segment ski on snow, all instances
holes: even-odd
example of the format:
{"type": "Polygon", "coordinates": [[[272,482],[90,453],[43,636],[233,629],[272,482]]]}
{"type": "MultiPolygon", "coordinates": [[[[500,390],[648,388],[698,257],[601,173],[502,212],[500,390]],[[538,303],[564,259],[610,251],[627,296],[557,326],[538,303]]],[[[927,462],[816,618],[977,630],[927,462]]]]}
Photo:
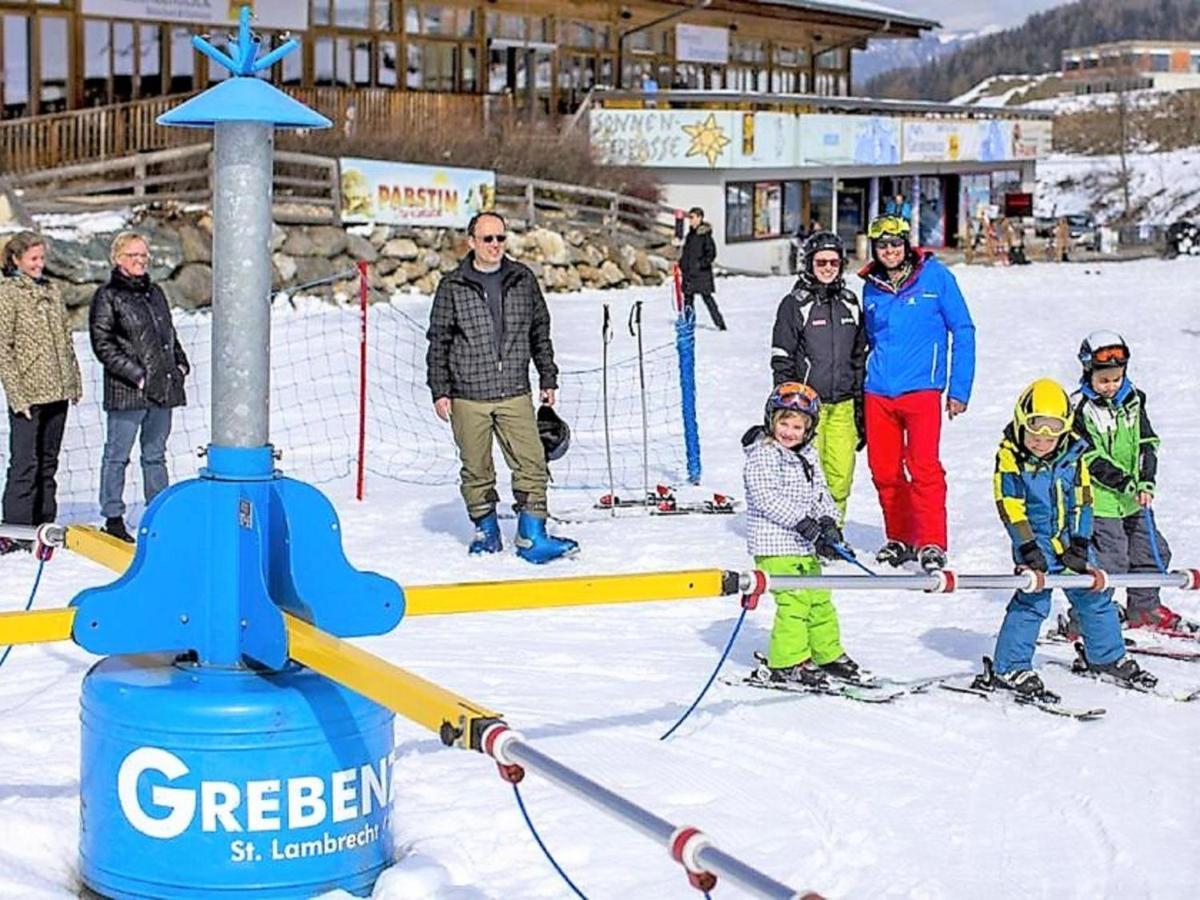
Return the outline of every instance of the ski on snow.
{"type": "Polygon", "coordinates": [[[646,509],[653,515],[716,514],[734,514],[737,501],[733,497],[715,492],[709,497],[702,500],[679,500],[672,486],[658,484],[654,491],[639,499],[623,498],[613,494],[604,494],[595,505],[596,509],[607,510],[631,508],[646,509]]]}
{"type": "Polygon", "coordinates": [[[923,693],[951,676],[937,676],[906,681],[877,676],[865,672],[859,680],[853,681],[831,678],[825,686],[806,685],[792,682],[772,682],[765,657],[760,653],[755,653],[756,666],[749,675],[739,678],[724,678],[721,682],[736,687],[746,687],[792,694],[809,694],[837,696],[858,702],[873,704],[888,703],[906,695],[923,693]]]}
{"type": "Polygon", "coordinates": [[[1083,644],[1078,642],[1074,645],[1077,657],[1070,662],[1059,660],[1048,660],[1049,664],[1064,669],[1079,677],[1086,678],[1127,690],[1179,702],[1191,702],[1200,699],[1200,687],[1173,691],[1157,687],[1157,679],[1153,679],[1148,683],[1117,678],[1104,672],[1099,672],[1089,669],[1083,644]]]}
{"type": "Polygon", "coordinates": [[[946,681],[939,683],[940,688],[948,691],[973,695],[989,701],[994,701],[1020,706],[1027,706],[1048,714],[1084,721],[1095,720],[1105,715],[1106,710],[1102,708],[1075,708],[1062,705],[1059,696],[1048,692],[1041,698],[1027,698],[1014,691],[1003,689],[990,690],[976,686],[971,683],[961,683],[946,681]]]}
{"type": "MultiPolygon", "coordinates": [[[[1191,662],[1200,662],[1200,649],[1186,648],[1153,643],[1139,643],[1137,638],[1127,636],[1123,638],[1128,653],[1191,662]]],[[[1059,614],[1057,625],[1052,627],[1037,642],[1043,645],[1054,645],[1073,644],[1078,638],[1069,635],[1066,616],[1059,614]]],[[[1169,639],[1196,641],[1196,633],[1189,631],[1149,631],[1147,635],[1169,639]]]]}

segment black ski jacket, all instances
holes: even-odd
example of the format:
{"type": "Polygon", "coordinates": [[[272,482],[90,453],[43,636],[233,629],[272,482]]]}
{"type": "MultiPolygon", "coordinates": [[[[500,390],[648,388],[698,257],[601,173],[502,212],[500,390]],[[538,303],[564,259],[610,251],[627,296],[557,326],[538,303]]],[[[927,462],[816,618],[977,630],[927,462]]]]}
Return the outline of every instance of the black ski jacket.
{"type": "Polygon", "coordinates": [[[698,227],[690,229],[685,239],[680,257],[682,288],[685,295],[702,294],[712,294],[715,290],[713,267],[716,256],[716,249],[711,225],[702,221],[698,227]]]}
{"type": "Polygon", "coordinates": [[[175,332],[169,307],[161,288],[151,283],[148,275],[132,277],[114,267],[108,281],[95,292],[89,310],[89,332],[94,353],[104,367],[104,389],[103,408],[107,411],[182,406],[186,404],[184,377],[189,370],[189,362],[175,332]]]}
{"type": "Polygon", "coordinates": [[[789,293],[779,304],[773,331],[771,363],[775,385],[789,381],[805,382],[812,387],[826,404],[861,398],[865,371],[867,344],[861,308],[855,295],[847,289],[841,279],[830,285],[822,285],[806,273],[802,273],[789,293]]]}
{"type": "Polygon", "coordinates": [[[556,389],[558,370],[554,360],[549,311],[535,275],[528,267],[505,257],[501,265],[502,333],[496,340],[494,322],[482,287],[468,274],[474,256],[470,252],[460,265],[440,281],[432,305],[428,331],[427,382],[434,400],[445,397],[482,401],[499,400],[530,392],[529,365],[531,358],[539,374],[539,389],[556,389]]]}

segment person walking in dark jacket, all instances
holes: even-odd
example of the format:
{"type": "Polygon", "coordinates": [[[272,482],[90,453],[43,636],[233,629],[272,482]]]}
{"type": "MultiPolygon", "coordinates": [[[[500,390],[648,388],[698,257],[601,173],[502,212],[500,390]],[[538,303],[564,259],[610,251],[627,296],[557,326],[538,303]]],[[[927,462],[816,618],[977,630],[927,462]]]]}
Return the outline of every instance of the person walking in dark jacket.
{"type": "Polygon", "coordinates": [[[473,554],[499,552],[503,546],[495,509],[499,499],[492,453],[494,435],[512,472],[513,493],[518,507],[517,554],[531,563],[545,563],[578,550],[576,541],[550,536],[546,530],[548,469],[532,403],[529,370],[531,358],[538,372],[541,402],[551,406],[555,403],[558,374],[550,332],[550,315],[536,278],[529,268],[505,256],[506,222],[499,214],[488,212],[475,215],[467,229],[470,254],[440,282],[432,306],[428,331],[427,378],[438,417],[450,422],[461,461],[461,493],[477,532],[468,550],[473,554]]]}
{"type": "Polygon", "coordinates": [[[191,367],[175,332],[168,303],[160,287],[152,284],[147,273],[150,257],[147,241],[136,232],[124,232],[116,236],[110,253],[114,267],[107,283],[98,288],[90,305],[89,326],[92,349],[105,370],[103,407],[106,412],[106,436],[100,478],[100,503],[105,522],[102,531],[126,541],[134,540],[125,526],[124,486],[130,451],[140,432],[140,456],[145,501],[149,504],[169,483],[165,454],[172,423],[172,409],[186,404],[184,381],[191,367]]]}
{"type": "MultiPolygon", "coordinates": [[[[0,379],[6,396],[9,425],[9,463],[2,503],[3,521],[10,524],[37,525],[54,521],[57,515],[56,490],[59,455],[69,404],[81,398],[81,379],[66,308],[58,289],[43,276],[46,252],[45,238],[28,230],[12,236],[4,248],[4,277],[0,279],[0,379]]],[[[0,538],[0,553],[32,549],[32,543],[0,538]]]]}
{"type": "Polygon", "coordinates": [[[714,297],[715,289],[713,271],[713,266],[716,256],[716,249],[711,226],[704,221],[704,210],[694,206],[688,213],[689,230],[684,242],[680,258],[683,297],[688,315],[694,316],[694,300],[697,293],[701,297],[717,330],[726,331],[726,325],[714,297]]]}
{"type": "Polygon", "coordinates": [[[844,282],[845,249],[840,237],[830,232],[816,232],[804,243],[799,275],[790,293],[779,303],[773,331],[771,364],[774,383],[801,382],[813,387],[821,401],[821,411],[814,443],[830,492],[844,524],[847,499],[851,491],[857,450],[865,444],[865,430],[862,425],[864,376],[867,346],[861,306],[844,282]]]}

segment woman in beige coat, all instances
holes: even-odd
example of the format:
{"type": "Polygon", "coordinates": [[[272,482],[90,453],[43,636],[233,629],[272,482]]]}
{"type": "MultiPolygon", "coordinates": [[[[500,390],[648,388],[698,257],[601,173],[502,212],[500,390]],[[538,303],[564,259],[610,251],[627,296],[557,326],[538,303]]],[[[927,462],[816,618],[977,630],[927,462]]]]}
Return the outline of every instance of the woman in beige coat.
{"type": "MultiPolygon", "coordinates": [[[[33,232],[19,232],[8,241],[3,254],[3,276],[0,280],[0,380],[6,397],[9,423],[9,462],[2,504],[3,522],[31,526],[53,521],[57,515],[56,473],[68,406],[81,397],[81,375],[72,340],[66,307],[57,288],[43,276],[47,246],[44,238],[33,232]]],[[[29,548],[28,542],[15,542],[0,538],[0,554],[29,548]]]]}

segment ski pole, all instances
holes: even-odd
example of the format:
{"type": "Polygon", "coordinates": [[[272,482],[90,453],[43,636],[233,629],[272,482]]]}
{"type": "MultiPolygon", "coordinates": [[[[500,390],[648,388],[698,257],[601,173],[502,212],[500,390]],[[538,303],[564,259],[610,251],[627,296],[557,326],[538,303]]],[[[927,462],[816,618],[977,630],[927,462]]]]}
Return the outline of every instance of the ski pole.
{"type": "Polygon", "coordinates": [[[648,420],[647,415],[642,326],[642,309],[643,301],[637,300],[630,311],[629,328],[631,335],[636,337],[637,341],[639,384],[642,426],[643,464],[643,479],[644,485],[643,496],[646,500],[647,514],[650,510],[648,499],[650,495],[648,469],[648,420]]]}
{"type": "MultiPolygon", "coordinates": [[[[609,487],[609,496],[615,498],[615,485],[613,473],[609,413],[608,380],[608,346],[612,337],[610,307],[608,303],[603,303],[602,339],[602,395],[606,461],[609,487]]],[[[615,518],[616,508],[616,503],[614,502],[610,513],[615,518]]]]}
{"type": "Polygon", "coordinates": [[[873,571],[859,561],[851,550],[844,542],[832,545],[836,553],[844,560],[854,565],[868,575],[874,577],[880,577],[877,573],[873,571]]]}

